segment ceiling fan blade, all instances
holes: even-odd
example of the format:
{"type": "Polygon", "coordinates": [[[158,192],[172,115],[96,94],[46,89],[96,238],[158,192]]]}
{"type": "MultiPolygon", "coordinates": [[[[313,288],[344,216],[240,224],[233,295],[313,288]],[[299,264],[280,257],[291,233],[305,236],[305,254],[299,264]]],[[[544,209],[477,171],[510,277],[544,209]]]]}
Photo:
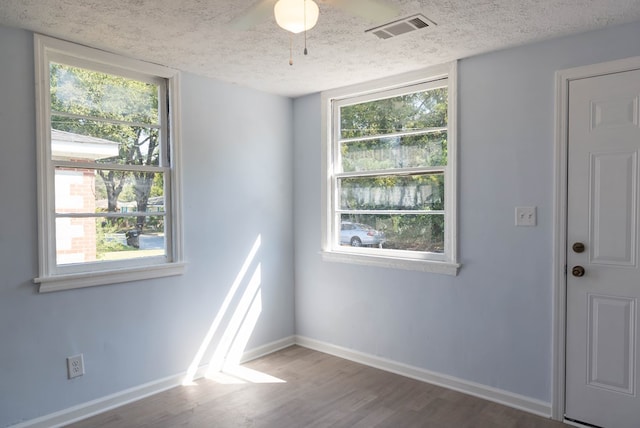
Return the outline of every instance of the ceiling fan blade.
{"type": "Polygon", "coordinates": [[[395,5],[389,1],[381,0],[325,0],[322,2],[329,4],[345,11],[353,15],[361,17],[375,23],[380,23],[394,19],[399,15],[400,9],[395,5]]]}
{"type": "Polygon", "coordinates": [[[264,22],[273,16],[273,8],[277,0],[259,0],[236,17],[229,22],[230,27],[236,30],[248,30],[263,22],[264,22]]]}

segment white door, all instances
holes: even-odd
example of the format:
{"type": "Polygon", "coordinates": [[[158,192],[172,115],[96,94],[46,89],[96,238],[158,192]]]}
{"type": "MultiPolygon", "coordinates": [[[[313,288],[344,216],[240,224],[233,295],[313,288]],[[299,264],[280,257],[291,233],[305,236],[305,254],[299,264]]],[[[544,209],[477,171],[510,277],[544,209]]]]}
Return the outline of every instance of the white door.
{"type": "Polygon", "coordinates": [[[569,85],[569,104],[567,262],[566,391],[565,413],[567,418],[606,428],[640,428],[640,376],[638,303],[640,299],[640,267],[638,263],[639,183],[638,159],[640,151],[640,69],[571,81],[569,85]]]}

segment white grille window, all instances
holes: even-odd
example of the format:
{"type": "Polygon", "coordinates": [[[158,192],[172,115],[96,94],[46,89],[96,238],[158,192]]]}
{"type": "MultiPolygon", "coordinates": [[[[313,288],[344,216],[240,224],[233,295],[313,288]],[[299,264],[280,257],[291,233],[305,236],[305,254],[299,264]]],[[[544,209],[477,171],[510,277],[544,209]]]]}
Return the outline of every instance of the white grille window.
{"type": "Polygon", "coordinates": [[[36,36],[36,84],[38,103],[39,227],[40,249],[40,292],[177,274],[182,271],[179,233],[179,213],[176,193],[177,117],[173,102],[177,88],[177,74],[171,70],[42,36],[36,36]]]}
{"type": "Polygon", "coordinates": [[[331,260],[359,262],[455,274],[458,268],[455,249],[455,128],[453,124],[455,116],[454,79],[451,72],[453,65],[444,72],[420,79],[413,78],[402,83],[386,82],[324,93],[323,100],[327,123],[325,207],[326,211],[324,255],[331,260]]]}

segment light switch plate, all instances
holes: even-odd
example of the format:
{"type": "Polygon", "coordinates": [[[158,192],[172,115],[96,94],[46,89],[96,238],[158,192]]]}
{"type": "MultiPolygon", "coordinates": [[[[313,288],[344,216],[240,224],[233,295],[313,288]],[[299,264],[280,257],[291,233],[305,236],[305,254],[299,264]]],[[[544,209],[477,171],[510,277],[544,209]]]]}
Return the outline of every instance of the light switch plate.
{"type": "Polygon", "coordinates": [[[536,206],[531,206],[527,207],[515,207],[515,226],[536,226],[537,219],[536,218],[536,206]]]}

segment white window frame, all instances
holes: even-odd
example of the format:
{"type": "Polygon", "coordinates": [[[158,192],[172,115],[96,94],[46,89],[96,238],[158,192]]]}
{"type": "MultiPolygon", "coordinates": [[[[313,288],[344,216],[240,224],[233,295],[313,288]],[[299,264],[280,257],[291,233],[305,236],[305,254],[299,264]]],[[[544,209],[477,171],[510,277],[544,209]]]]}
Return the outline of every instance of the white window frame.
{"type": "Polygon", "coordinates": [[[322,256],[324,261],[349,263],[413,270],[451,275],[457,275],[460,265],[457,259],[457,75],[457,62],[452,62],[418,71],[365,83],[323,92],[321,96],[322,123],[322,256]],[[431,82],[443,81],[447,80],[448,96],[447,164],[444,168],[445,192],[445,209],[444,254],[350,247],[338,245],[339,227],[334,219],[337,200],[337,180],[333,165],[338,144],[334,124],[334,104],[341,103],[345,100],[360,102],[364,100],[375,99],[375,95],[384,92],[395,94],[413,92],[416,85],[425,85],[427,89],[431,82]]]}
{"type": "Polygon", "coordinates": [[[181,194],[179,167],[180,159],[179,129],[180,125],[179,108],[179,73],[175,70],[37,34],[34,38],[36,109],[38,208],[39,276],[33,280],[39,285],[39,293],[178,275],[184,272],[182,236],[181,194]],[[123,75],[131,78],[149,81],[160,79],[167,82],[168,101],[169,107],[167,123],[168,148],[170,153],[170,162],[165,173],[165,230],[166,252],[164,256],[140,258],[109,262],[85,263],[74,265],[56,265],[54,164],[51,159],[51,142],[50,75],[49,64],[56,61],[75,66],[123,75]]]}

